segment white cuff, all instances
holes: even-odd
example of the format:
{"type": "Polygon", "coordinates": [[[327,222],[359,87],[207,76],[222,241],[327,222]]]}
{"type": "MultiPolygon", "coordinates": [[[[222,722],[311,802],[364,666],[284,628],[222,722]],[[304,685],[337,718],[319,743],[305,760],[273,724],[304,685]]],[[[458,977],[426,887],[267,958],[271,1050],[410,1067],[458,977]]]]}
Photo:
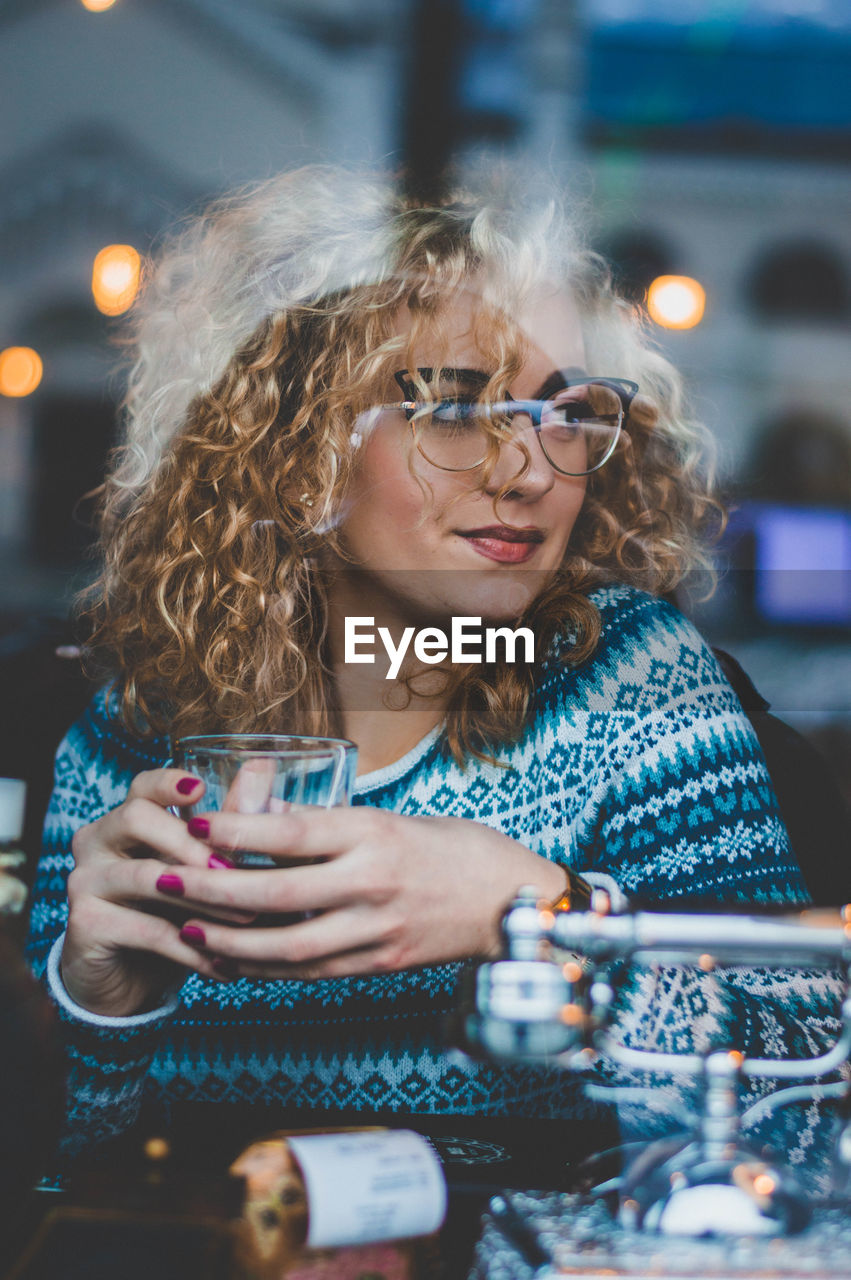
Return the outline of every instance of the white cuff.
{"type": "Polygon", "coordinates": [[[70,997],[61,978],[60,963],[65,937],[64,931],[51,948],[47,965],[47,985],[52,998],[65,1012],[76,1020],[90,1025],[116,1029],[142,1027],[161,1019],[173,1013],[180,1004],[176,993],[170,995],[162,1006],[151,1011],[129,1016],[107,1016],[97,1014],[80,1006],[70,997]]]}
{"type": "Polygon", "coordinates": [[[615,914],[621,914],[629,909],[629,900],[612,877],[604,873],[580,872],[581,878],[593,888],[604,889],[610,898],[612,910],[615,914]]]}

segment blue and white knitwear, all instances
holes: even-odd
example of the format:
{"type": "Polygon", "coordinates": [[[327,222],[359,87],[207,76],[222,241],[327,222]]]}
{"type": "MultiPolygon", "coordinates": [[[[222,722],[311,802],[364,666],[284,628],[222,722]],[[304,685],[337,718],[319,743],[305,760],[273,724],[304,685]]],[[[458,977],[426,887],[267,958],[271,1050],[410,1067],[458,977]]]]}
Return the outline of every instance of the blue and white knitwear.
{"type": "MultiPolygon", "coordinates": [[[[498,750],[499,767],[472,759],[459,768],[436,729],[398,762],[357,779],[354,802],[412,815],[446,815],[483,822],[577,872],[610,875],[625,893],[649,903],[796,904],[807,900],[752,727],[702,638],[674,608],[632,587],[617,585],[593,593],[602,621],[602,635],[593,656],[577,669],[560,661],[559,644],[541,664],[534,712],[519,742],[498,750]]],[[[55,998],[65,1033],[70,1075],[67,1150],[73,1153],[130,1125],[142,1100],[260,1102],[311,1113],[354,1111],[566,1118],[590,1111],[575,1077],[554,1067],[483,1064],[447,1054],[442,1038],[443,1021],[455,1006],[463,964],[451,963],[373,976],[317,981],[211,981],[193,974],[161,1009],[133,1018],[99,1018],[77,1007],[63,990],[56,963],[67,914],[66,887],[73,833],[121,803],[136,772],[161,766],[170,753],[166,739],[139,741],[107,713],[101,692],[59,747],[31,918],[30,956],[55,998]]],[[[727,970],[722,978],[684,968],[631,970],[618,1002],[620,1035],[630,1045],[670,1052],[732,1045],[752,1054],[808,1056],[831,1044],[838,1030],[840,990],[836,976],[751,968],[727,970]]],[[[787,1114],[780,1137],[793,1164],[808,1161],[824,1144],[825,1120],[814,1106],[787,1114]]],[[[645,1135],[671,1127],[674,1081],[667,1082],[650,1111],[621,1112],[622,1124],[645,1135]]],[[[602,1073],[610,1082],[637,1082],[611,1066],[602,1073]]]]}

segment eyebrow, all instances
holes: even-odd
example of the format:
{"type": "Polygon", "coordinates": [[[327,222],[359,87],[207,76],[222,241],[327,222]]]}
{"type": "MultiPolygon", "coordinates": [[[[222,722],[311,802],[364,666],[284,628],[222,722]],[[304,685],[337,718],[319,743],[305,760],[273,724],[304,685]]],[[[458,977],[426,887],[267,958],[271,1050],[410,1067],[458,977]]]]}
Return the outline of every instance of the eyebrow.
{"type": "Polygon", "coordinates": [[[566,388],[573,382],[579,379],[587,378],[587,372],[579,367],[569,367],[562,370],[554,370],[545,380],[537,390],[532,398],[543,400],[548,399],[566,388]]]}
{"type": "MultiPolygon", "coordinates": [[[[563,390],[578,378],[587,378],[587,371],[577,366],[573,366],[560,370],[553,370],[530,398],[538,400],[547,399],[563,390]]],[[[478,389],[487,385],[493,375],[480,369],[444,367],[439,370],[442,381],[470,384],[478,389]]],[[[417,372],[427,381],[433,377],[435,370],[430,367],[418,367],[417,372]]]]}
{"type": "MultiPolygon", "coordinates": [[[[431,367],[420,367],[415,371],[426,381],[430,381],[436,372],[440,372],[440,381],[464,383],[470,384],[477,388],[486,386],[492,375],[483,370],[466,368],[442,367],[437,370],[431,367]]],[[[410,383],[412,380],[406,376],[406,380],[410,383]]]]}

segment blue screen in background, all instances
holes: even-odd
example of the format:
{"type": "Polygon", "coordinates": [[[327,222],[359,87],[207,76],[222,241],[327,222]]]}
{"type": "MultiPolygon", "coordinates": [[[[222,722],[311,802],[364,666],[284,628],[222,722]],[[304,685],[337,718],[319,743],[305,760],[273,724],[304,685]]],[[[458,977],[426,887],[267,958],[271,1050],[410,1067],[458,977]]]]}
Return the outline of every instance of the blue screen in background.
{"type": "Polygon", "coordinates": [[[792,625],[851,626],[851,512],[750,502],[738,515],[744,516],[753,538],[754,603],[757,614],[766,622],[792,625]]]}

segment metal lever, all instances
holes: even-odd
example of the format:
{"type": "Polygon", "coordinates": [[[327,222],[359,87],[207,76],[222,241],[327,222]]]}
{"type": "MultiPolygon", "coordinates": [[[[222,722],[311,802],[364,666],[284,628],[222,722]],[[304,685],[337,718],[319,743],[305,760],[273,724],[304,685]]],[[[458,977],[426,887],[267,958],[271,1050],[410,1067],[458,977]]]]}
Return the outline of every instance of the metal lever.
{"type": "MultiPolygon", "coordinates": [[[[624,1175],[623,1218],[661,1230],[704,1233],[708,1214],[720,1215],[719,1231],[739,1229],[763,1233],[798,1231],[808,1220],[805,1194],[787,1169],[771,1166],[741,1140],[740,1092],[744,1078],[813,1080],[839,1068],[851,1055],[851,912],[803,912],[789,917],[702,913],[612,913],[605,895],[596,899],[597,910],[555,912],[537,900],[536,890],[523,889],[503,917],[506,958],[479,967],[476,980],[476,1007],[464,1020],[468,1044],[483,1054],[524,1061],[555,1062],[572,1071],[586,1071],[602,1053],[621,1065],[653,1073],[686,1075],[703,1080],[703,1108],[692,1132],[683,1139],[650,1145],[624,1175]],[[694,965],[710,973],[718,965],[775,965],[780,955],[784,966],[845,967],[847,993],[842,1005],[840,1036],[828,1052],[807,1060],[746,1058],[734,1048],[721,1046],[707,1054],[674,1054],[632,1049],[618,1042],[609,1022],[615,994],[608,968],[623,961],[694,965]]],[[[797,1086],[763,1097],[744,1114],[753,1118],[808,1096],[834,1096],[845,1091],[845,1085],[797,1086]]],[[[588,1083],[595,1099],[605,1097],[604,1088],[588,1083]]],[[[613,1089],[613,1100],[625,1091],[613,1089]]]]}

